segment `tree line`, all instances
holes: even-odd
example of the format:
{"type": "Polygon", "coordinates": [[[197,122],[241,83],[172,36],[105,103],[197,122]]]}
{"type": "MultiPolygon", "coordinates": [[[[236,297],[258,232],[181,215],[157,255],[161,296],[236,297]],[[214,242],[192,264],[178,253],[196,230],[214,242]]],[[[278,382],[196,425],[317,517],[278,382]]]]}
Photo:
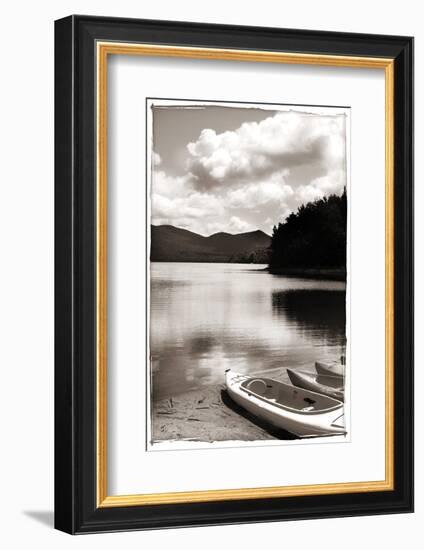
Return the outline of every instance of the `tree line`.
{"type": "Polygon", "coordinates": [[[335,194],[310,202],[299,207],[297,212],[290,214],[284,222],[274,226],[271,243],[270,268],[346,268],[347,210],[347,197],[345,188],[341,196],[335,194]]]}

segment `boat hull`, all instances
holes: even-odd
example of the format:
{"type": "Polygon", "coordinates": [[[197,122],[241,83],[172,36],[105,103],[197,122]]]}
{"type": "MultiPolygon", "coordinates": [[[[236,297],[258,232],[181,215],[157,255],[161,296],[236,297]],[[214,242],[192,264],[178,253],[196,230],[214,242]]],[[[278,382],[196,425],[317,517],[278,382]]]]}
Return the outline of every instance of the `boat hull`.
{"type": "MultiPolygon", "coordinates": [[[[334,401],[340,405],[327,412],[310,414],[303,412],[298,412],[280,408],[271,403],[265,401],[243,389],[242,384],[250,377],[230,371],[226,371],[226,383],[227,391],[230,396],[235,402],[253,415],[265,421],[275,427],[289,432],[301,438],[342,435],[346,434],[343,415],[343,407],[342,403],[334,401]]],[[[308,392],[313,396],[319,396],[312,392],[308,392]]]]}
{"type": "Polygon", "coordinates": [[[337,376],[344,379],[344,366],[340,364],[336,364],[332,365],[325,363],[316,361],[315,364],[315,368],[318,374],[324,375],[337,376]]]}
{"type": "Polygon", "coordinates": [[[340,382],[341,378],[333,375],[312,375],[308,373],[302,373],[288,369],[287,370],[288,376],[293,385],[331,397],[340,401],[344,401],[344,389],[341,387],[333,387],[326,385],[326,381],[334,380],[340,382]]]}

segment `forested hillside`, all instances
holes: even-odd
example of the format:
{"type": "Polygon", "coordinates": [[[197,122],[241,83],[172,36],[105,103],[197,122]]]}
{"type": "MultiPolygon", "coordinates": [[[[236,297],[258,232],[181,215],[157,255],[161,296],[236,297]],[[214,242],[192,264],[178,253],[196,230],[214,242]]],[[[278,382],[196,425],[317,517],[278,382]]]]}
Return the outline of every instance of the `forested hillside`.
{"type": "Polygon", "coordinates": [[[271,250],[270,269],[288,268],[325,269],[333,268],[346,269],[347,203],[346,189],[341,196],[333,195],[303,205],[294,213],[290,214],[284,223],[280,223],[274,227],[271,243],[271,250]]]}

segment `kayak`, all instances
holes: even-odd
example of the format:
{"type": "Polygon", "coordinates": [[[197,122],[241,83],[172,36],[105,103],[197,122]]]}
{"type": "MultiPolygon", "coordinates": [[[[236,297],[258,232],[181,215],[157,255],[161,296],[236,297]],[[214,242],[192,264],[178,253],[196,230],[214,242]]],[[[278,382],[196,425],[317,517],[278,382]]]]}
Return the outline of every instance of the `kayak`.
{"type": "Polygon", "coordinates": [[[227,369],[225,376],[225,381],[228,394],[239,405],[256,417],[276,427],[287,431],[301,438],[337,435],[346,435],[343,403],[330,397],[272,379],[264,377],[250,377],[227,369]]]}
{"type": "Polygon", "coordinates": [[[340,401],[344,401],[344,393],[343,380],[341,377],[332,375],[324,375],[290,370],[292,369],[287,369],[288,376],[293,385],[331,397],[340,401]]]}
{"type": "Polygon", "coordinates": [[[344,378],[345,372],[344,365],[335,363],[336,364],[329,364],[317,361],[315,364],[315,368],[318,374],[336,376],[340,378],[344,378]]]}

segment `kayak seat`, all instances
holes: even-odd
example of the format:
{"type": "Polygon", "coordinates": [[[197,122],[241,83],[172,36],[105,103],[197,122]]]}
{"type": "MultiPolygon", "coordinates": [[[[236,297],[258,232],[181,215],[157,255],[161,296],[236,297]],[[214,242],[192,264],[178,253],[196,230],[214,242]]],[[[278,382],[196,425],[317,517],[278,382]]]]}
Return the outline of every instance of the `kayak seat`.
{"type": "Polygon", "coordinates": [[[267,385],[263,380],[259,379],[253,379],[246,385],[246,389],[247,389],[253,393],[256,393],[257,395],[264,396],[267,392],[267,385]]]}

